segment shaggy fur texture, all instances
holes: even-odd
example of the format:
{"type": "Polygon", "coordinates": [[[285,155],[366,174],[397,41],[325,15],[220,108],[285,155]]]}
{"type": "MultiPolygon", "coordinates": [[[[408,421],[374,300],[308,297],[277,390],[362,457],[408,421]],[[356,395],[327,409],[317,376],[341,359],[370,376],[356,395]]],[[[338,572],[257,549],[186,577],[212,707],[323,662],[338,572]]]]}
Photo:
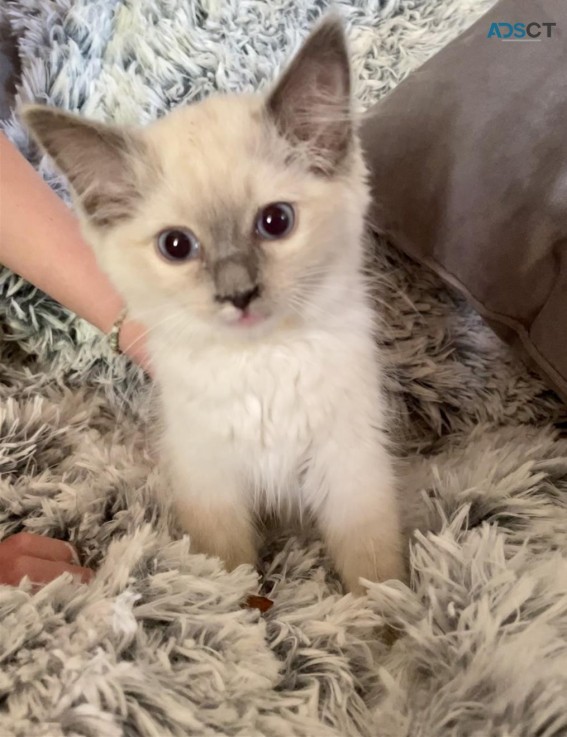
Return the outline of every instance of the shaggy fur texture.
{"type": "MultiPolygon", "coordinates": [[[[0,587],[0,735],[24,737],[71,735],[94,737],[194,735],[380,737],[558,737],[567,733],[567,440],[560,438],[567,419],[558,399],[509,352],[460,299],[382,242],[375,243],[375,284],[394,433],[407,492],[408,526],[422,529],[412,535],[412,586],[374,584],[367,600],[344,597],[318,542],[277,529],[262,554],[263,590],[276,601],[267,615],[239,608],[245,593],[257,591],[257,574],[245,567],[228,575],[215,560],[192,555],[152,496],[158,482],[146,436],[148,397],[141,374],[124,360],[114,360],[96,332],[11,274],[2,272],[0,367],[0,534],[26,529],[75,541],[85,561],[100,569],[93,585],[79,588],[63,577],[40,592],[0,587]]],[[[102,118],[146,120],[183,101],[198,98],[213,89],[247,89],[263,82],[306,33],[327,2],[213,2],[18,0],[9,6],[25,66],[20,99],[47,102],[102,118]]],[[[474,20],[491,3],[468,0],[363,0],[337,3],[349,23],[362,104],[372,102],[474,20]]],[[[5,129],[59,191],[64,189],[46,162],[39,162],[16,118],[5,129]]]]}

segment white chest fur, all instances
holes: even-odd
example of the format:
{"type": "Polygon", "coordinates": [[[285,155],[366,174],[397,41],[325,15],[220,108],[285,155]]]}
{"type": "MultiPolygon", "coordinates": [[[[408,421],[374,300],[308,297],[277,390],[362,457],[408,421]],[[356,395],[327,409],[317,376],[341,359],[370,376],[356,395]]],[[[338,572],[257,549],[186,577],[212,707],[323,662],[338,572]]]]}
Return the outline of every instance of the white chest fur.
{"type": "Polygon", "coordinates": [[[283,495],[297,493],[300,472],[309,464],[313,443],[319,444],[330,435],[344,435],[345,421],[354,428],[358,423],[352,413],[367,416],[370,405],[378,415],[380,401],[374,350],[370,339],[361,340],[360,335],[344,333],[333,334],[312,330],[292,333],[276,340],[235,348],[216,344],[199,351],[172,351],[159,361],[165,429],[164,445],[187,463],[200,463],[204,457],[216,465],[228,461],[236,473],[241,474],[256,493],[263,493],[270,506],[283,495]]]}
{"type": "Polygon", "coordinates": [[[157,336],[152,344],[156,377],[160,385],[164,426],[163,453],[181,523],[190,532],[193,548],[221,556],[229,567],[256,560],[257,539],[254,532],[254,512],[263,507],[277,511],[300,506],[314,514],[340,572],[350,589],[360,591],[358,577],[380,578],[403,575],[397,507],[391,465],[382,433],[384,407],[380,385],[380,370],[365,307],[356,317],[331,330],[311,328],[280,333],[262,341],[233,344],[208,341],[166,347],[157,336]]]}

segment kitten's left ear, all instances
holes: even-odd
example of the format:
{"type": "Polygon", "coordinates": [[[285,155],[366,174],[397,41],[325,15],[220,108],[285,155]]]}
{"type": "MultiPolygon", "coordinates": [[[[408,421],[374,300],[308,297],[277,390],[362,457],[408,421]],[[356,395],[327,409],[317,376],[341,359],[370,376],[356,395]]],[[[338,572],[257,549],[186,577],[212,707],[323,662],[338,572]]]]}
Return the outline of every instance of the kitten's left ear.
{"type": "Polygon", "coordinates": [[[44,105],[27,105],[21,111],[22,117],[34,138],[45,152],[51,156],[57,166],[68,179],[77,197],[79,206],[92,223],[100,227],[108,226],[128,217],[141,196],[135,168],[147,158],[143,141],[132,132],[86,119],[44,105]]]}
{"type": "Polygon", "coordinates": [[[308,153],[312,155],[312,168],[318,172],[327,175],[334,174],[348,152],[353,138],[353,129],[351,109],[351,91],[349,58],[343,26],[339,18],[332,15],[321,22],[304,44],[269,96],[267,102],[267,109],[282,135],[295,144],[306,145],[308,153]]]}

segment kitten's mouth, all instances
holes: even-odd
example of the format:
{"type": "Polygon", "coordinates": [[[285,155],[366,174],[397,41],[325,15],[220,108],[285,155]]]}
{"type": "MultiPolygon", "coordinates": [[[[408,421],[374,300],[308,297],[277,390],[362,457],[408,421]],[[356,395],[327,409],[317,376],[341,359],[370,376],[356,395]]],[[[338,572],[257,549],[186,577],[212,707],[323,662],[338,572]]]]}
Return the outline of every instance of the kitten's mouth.
{"type": "Polygon", "coordinates": [[[232,305],[226,305],[220,310],[219,314],[221,318],[226,324],[240,328],[248,328],[261,324],[267,317],[247,307],[243,309],[237,308],[232,305]]]}
{"type": "Polygon", "coordinates": [[[241,310],[241,314],[237,317],[236,324],[245,327],[250,327],[258,324],[264,320],[264,317],[260,315],[251,312],[247,309],[241,310]]]}

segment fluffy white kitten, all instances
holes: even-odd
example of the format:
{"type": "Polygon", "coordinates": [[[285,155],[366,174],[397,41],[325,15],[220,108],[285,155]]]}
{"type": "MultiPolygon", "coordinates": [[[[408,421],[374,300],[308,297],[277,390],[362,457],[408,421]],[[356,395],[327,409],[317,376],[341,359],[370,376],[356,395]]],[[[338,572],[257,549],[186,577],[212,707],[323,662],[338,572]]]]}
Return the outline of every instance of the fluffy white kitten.
{"type": "Polygon", "coordinates": [[[349,62],[342,25],[332,16],[318,26],[273,89],[264,95],[215,97],[181,108],[143,129],[109,127],[42,106],[27,107],[23,115],[33,134],[70,180],[86,238],[128,305],[130,315],[149,326],[149,349],[161,400],[164,466],[169,474],[180,520],[190,535],[193,549],[221,557],[229,567],[255,562],[257,554],[256,514],[296,507],[315,519],[348,590],[361,591],[360,577],[376,580],[403,577],[404,569],[394,476],[383,433],[384,410],[378,357],[373,337],[373,313],[362,276],[364,215],[369,200],[364,167],[351,110],[349,62]]]}

